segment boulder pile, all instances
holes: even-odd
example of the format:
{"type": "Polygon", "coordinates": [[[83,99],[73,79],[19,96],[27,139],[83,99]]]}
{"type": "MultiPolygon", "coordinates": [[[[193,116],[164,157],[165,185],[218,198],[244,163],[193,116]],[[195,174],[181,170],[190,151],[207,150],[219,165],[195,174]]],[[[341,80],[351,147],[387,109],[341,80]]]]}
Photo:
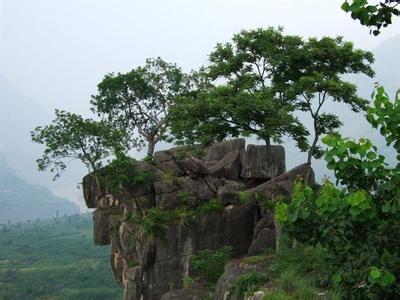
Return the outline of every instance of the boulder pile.
{"type": "Polygon", "coordinates": [[[232,246],[234,258],[261,253],[267,247],[275,247],[276,240],[275,225],[273,214],[267,203],[279,197],[290,197],[295,180],[300,176],[304,177],[307,171],[307,165],[301,165],[287,172],[285,168],[285,154],[283,146],[272,146],[272,160],[267,158],[266,148],[262,145],[246,145],[245,139],[235,139],[213,145],[204,149],[200,146],[186,147],[178,147],[163,151],[155,152],[152,162],[136,161],[131,168],[151,173],[151,181],[122,188],[117,192],[111,193],[105,184],[96,176],[89,174],[83,178],[84,197],[88,207],[96,209],[93,214],[95,243],[101,245],[111,244],[112,250],[110,261],[114,276],[119,284],[124,288],[124,300],[149,299],[180,299],[175,296],[169,297],[172,288],[178,294],[186,294],[181,290],[184,276],[190,273],[189,257],[199,251],[205,249],[216,250],[226,246],[232,246]],[[176,219],[161,220],[159,224],[136,221],[143,220],[151,214],[157,217],[158,212],[162,212],[161,216],[175,216],[176,219]],[[158,232],[151,232],[148,228],[157,228],[158,232]]]}

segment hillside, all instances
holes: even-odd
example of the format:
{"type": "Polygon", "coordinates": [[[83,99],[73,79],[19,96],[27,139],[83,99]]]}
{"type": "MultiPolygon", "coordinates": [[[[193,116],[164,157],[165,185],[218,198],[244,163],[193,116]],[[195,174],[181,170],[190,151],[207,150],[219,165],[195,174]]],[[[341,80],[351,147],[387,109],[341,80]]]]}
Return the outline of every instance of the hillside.
{"type": "Polygon", "coordinates": [[[51,299],[64,300],[71,299],[104,300],[121,298],[121,290],[112,278],[108,254],[110,250],[105,247],[97,247],[93,245],[92,223],[90,215],[75,215],[54,220],[33,222],[0,227],[0,287],[0,300],[18,300],[51,299]]]}
{"type": "Polygon", "coordinates": [[[16,175],[13,169],[9,167],[5,159],[0,154],[0,223],[5,223],[9,220],[12,222],[16,222],[28,220],[47,219],[55,217],[58,211],[59,216],[79,213],[79,209],[77,205],[66,199],[55,196],[47,188],[37,185],[29,185],[16,175]]]}

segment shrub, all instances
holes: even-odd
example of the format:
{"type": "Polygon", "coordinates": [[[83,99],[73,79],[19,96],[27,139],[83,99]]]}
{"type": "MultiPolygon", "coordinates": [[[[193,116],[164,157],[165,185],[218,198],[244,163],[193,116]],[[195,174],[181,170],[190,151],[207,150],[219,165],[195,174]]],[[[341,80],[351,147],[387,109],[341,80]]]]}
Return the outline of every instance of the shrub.
{"type": "Polygon", "coordinates": [[[267,275],[256,271],[252,271],[250,272],[242,275],[238,278],[237,278],[233,284],[230,289],[230,292],[237,298],[242,297],[247,295],[251,295],[258,290],[259,290],[260,286],[265,283],[268,279],[267,275]]]}
{"type": "Polygon", "coordinates": [[[192,287],[193,283],[194,280],[188,275],[184,275],[183,280],[183,287],[184,289],[188,289],[192,287]]]}
{"type": "Polygon", "coordinates": [[[143,185],[148,188],[151,184],[153,179],[153,175],[151,172],[135,168],[135,159],[128,156],[122,152],[116,152],[116,158],[108,165],[104,171],[100,170],[98,175],[101,181],[106,187],[107,190],[111,193],[118,192],[121,188],[126,187],[133,187],[139,185],[143,185]]]}
{"type": "Polygon", "coordinates": [[[172,216],[170,212],[161,210],[156,208],[150,208],[143,217],[138,220],[142,228],[144,233],[153,238],[158,237],[165,240],[165,233],[172,221],[172,216]]]}
{"type": "Polygon", "coordinates": [[[198,276],[201,279],[211,284],[215,284],[220,276],[223,274],[226,261],[231,258],[233,248],[230,246],[225,246],[220,249],[215,251],[207,250],[203,250],[192,256],[191,256],[189,260],[191,269],[194,275],[198,276]]]}
{"type": "MultiPolygon", "coordinates": [[[[376,147],[367,139],[363,138],[357,142],[337,135],[328,135],[322,140],[328,147],[325,157],[328,168],[334,171],[338,183],[344,185],[345,189],[339,189],[326,180],[318,191],[314,191],[301,181],[296,183],[291,203],[279,203],[276,209],[277,218],[284,226],[284,230],[292,237],[311,245],[321,244],[327,250],[329,262],[332,268],[331,281],[343,298],[350,299],[395,299],[400,293],[400,285],[398,281],[400,274],[400,208],[400,162],[394,167],[389,167],[385,162],[385,157],[379,154],[376,147]]],[[[383,88],[378,87],[373,105],[367,111],[367,121],[384,136],[388,146],[392,146],[397,153],[397,160],[400,161],[400,123],[398,119],[400,112],[400,99],[399,94],[394,102],[390,101],[383,88]]]]}
{"type": "Polygon", "coordinates": [[[188,203],[189,198],[193,196],[194,195],[190,192],[184,191],[179,191],[177,194],[177,198],[183,203],[181,204],[187,205],[188,203]]]}
{"type": "Polygon", "coordinates": [[[196,212],[199,215],[203,215],[214,212],[218,213],[222,212],[224,208],[222,202],[217,199],[211,199],[210,201],[202,203],[202,204],[197,207],[196,212]]]}
{"type": "Polygon", "coordinates": [[[238,193],[238,199],[240,204],[245,204],[249,202],[250,200],[251,202],[252,194],[250,193],[245,191],[241,191],[239,192],[238,193]]]}

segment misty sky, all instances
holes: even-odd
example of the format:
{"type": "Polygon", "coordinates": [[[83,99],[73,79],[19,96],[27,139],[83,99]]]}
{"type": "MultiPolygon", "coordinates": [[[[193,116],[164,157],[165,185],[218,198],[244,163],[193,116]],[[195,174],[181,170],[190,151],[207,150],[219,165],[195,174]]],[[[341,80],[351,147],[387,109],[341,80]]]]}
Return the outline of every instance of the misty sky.
{"type": "MultiPolygon", "coordinates": [[[[229,41],[233,34],[243,29],[283,25],[286,33],[304,36],[341,35],[355,43],[358,48],[373,49],[381,42],[400,33],[400,28],[398,20],[378,37],[371,36],[368,29],[353,20],[340,9],[342,0],[202,0],[80,0],[0,0],[0,75],[17,91],[49,114],[56,108],[64,109],[88,116],[90,95],[95,93],[97,84],[106,73],[127,71],[143,63],[146,58],[160,56],[169,61],[175,62],[187,71],[206,63],[208,55],[217,42],[229,41]]],[[[78,182],[81,178],[73,178],[60,188],[62,181],[59,185],[52,183],[48,185],[57,193],[78,200],[78,195],[72,182],[78,182]]],[[[25,175],[19,168],[19,174],[29,181],[43,183],[31,164],[25,175]]],[[[48,115],[42,117],[44,122],[48,122],[48,115]]]]}

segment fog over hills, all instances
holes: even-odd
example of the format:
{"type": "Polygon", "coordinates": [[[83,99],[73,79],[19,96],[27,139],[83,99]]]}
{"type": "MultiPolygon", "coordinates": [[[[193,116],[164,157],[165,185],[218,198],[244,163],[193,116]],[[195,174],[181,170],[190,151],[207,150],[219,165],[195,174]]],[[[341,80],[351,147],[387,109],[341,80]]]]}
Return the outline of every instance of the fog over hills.
{"type": "Polygon", "coordinates": [[[25,181],[45,186],[57,194],[62,195],[76,201],[81,198],[81,191],[76,188],[85,172],[84,168],[76,164],[72,163],[68,171],[69,176],[64,176],[56,182],[52,181],[52,175],[47,172],[40,172],[37,170],[36,159],[40,157],[43,148],[31,142],[30,131],[37,126],[49,123],[53,118],[53,113],[16,89],[0,75],[0,152],[7,160],[10,165],[25,181]]]}
{"type": "Polygon", "coordinates": [[[79,208],[77,205],[66,199],[55,196],[45,187],[38,185],[29,185],[16,175],[14,171],[9,167],[6,161],[0,153],[0,223],[5,223],[9,220],[12,222],[41,219],[49,219],[56,216],[69,215],[79,213],[79,208]]]}

